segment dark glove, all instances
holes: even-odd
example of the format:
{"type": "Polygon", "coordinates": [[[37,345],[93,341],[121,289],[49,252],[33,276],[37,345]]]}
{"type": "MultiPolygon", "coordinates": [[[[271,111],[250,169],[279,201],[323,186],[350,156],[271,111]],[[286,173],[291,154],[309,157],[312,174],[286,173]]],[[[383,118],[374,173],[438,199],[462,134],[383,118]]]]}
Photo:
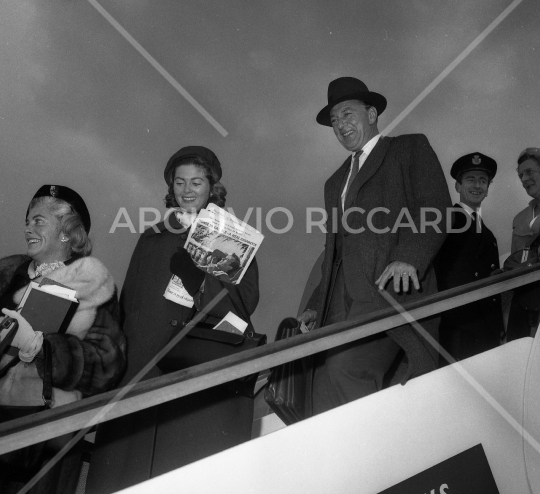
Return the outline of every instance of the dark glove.
{"type": "Polygon", "coordinates": [[[190,295],[193,296],[196,294],[204,280],[206,273],[199,269],[192,259],[189,253],[181,246],[176,253],[171,257],[170,264],[170,269],[172,273],[180,278],[184,286],[190,295]]]}

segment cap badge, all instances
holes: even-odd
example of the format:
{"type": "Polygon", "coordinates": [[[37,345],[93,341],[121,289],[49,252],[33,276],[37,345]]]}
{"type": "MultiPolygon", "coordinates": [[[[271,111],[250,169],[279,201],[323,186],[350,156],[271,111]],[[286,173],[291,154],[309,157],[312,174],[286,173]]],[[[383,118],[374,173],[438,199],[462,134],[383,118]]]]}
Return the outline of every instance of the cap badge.
{"type": "Polygon", "coordinates": [[[474,155],[474,157],[472,159],[472,164],[477,165],[481,164],[481,159],[479,155],[474,155]]]}
{"type": "Polygon", "coordinates": [[[57,186],[53,185],[50,188],[50,194],[52,197],[56,197],[58,193],[58,189],[57,186]]]}

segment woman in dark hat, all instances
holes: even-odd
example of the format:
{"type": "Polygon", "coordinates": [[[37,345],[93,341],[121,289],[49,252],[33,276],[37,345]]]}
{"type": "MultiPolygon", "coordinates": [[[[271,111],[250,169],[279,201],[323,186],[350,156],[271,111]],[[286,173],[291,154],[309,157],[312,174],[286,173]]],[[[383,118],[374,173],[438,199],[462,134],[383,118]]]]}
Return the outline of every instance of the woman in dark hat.
{"type": "MultiPolygon", "coordinates": [[[[171,337],[192,315],[192,309],[163,296],[173,275],[179,277],[197,309],[203,309],[225,286],[229,293],[209,313],[206,322],[215,325],[230,311],[245,319],[254,312],[259,299],[257,265],[253,261],[239,284],[222,283],[217,277],[197,267],[184,247],[190,227],[199,211],[210,203],[224,207],[226,191],[220,181],[222,173],[220,162],[212,151],[201,146],[189,146],[181,149],[170,158],[163,173],[169,191],[165,199],[167,207],[174,208],[166,220],[143,233],[133,253],[121,296],[124,332],[128,340],[128,368],[122,384],[127,384],[167,343],[171,337]]],[[[250,439],[253,416],[253,400],[232,390],[226,385],[221,385],[99,425],[87,486],[87,494],[102,494],[117,491],[241,443],[250,439]]],[[[143,379],[161,376],[161,370],[154,365],[143,379]]]]}
{"type": "MultiPolygon", "coordinates": [[[[47,406],[58,407],[113,388],[118,382],[125,367],[125,340],[119,326],[119,309],[114,281],[105,266],[97,259],[90,256],[92,248],[88,236],[91,222],[88,210],[82,198],[70,188],[58,185],[43,185],[34,196],[28,207],[24,232],[27,246],[27,255],[15,255],[0,260],[0,307],[4,316],[14,318],[18,323],[17,333],[0,362],[0,417],[7,419],[14,407],[44,407],[44,349],[50,348],[52,356],[52,403],[48,401],[47,406]],[[31,280],[38,283],[45,277],[75,290],[78,303],[62,325],[62,332],[43,333],[35,330],[16,310],[31,280]]],[[[0,489],[1,493],[16,492],[25,484],[8,481],[10,471],[14,470],[16,465],[30,467],[26,455],[30,449],[25,449],[0,457],[0,489]]],[[[49,478],[47,482],[52,490],[38,489],[39,492],[55,492],[54,483],[49,478]]],[[[0,335],[3,339],[8,331],[4,330],[0,335]]]]}

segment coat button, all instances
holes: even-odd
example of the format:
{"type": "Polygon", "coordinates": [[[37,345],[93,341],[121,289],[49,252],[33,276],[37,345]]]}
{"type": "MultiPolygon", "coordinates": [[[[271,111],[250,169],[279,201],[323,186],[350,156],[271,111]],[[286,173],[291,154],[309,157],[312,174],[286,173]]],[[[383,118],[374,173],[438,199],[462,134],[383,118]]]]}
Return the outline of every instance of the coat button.
{"type": "Polygon", "coordinates": [[[178,325],[178,321],[176,319],[172,319],[170,322],[171,326],[176,327],[178,325]]]}
{"type": "Polygon", "coordinates": [[[478,272],[476,272],[475,275],[475,277],[478,277],[478,272]]]}
{"type": "Polygon", "coordinates": [[[492,264],[491,267],[492,269],[495,268],[495,264],[492,264]]]}

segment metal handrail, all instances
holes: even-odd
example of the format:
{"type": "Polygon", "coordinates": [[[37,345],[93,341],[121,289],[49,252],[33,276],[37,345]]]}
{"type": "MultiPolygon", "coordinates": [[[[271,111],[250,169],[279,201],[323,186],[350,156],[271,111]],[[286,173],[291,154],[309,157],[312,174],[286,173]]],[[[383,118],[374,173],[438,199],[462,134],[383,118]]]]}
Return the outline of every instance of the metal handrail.
{"type": "MultiPolygon", "coordinates": [[[[265,345],[260,347],[142,382],[134,385],[120,401],[115,402],[118,389],[31,416],[0,424],[0,454],[4,453],[75,431],[172,400],[300,358],[403,325],[406,321],[403,315],[391,307],[365,315],[357,320],[338,323],[321,328],[315,331],[265,345]]],[[[516,270],[431,295],[404,305],[404,309],[417,320],[540,280],[540,264],[532,267],[516,270]]]]}

